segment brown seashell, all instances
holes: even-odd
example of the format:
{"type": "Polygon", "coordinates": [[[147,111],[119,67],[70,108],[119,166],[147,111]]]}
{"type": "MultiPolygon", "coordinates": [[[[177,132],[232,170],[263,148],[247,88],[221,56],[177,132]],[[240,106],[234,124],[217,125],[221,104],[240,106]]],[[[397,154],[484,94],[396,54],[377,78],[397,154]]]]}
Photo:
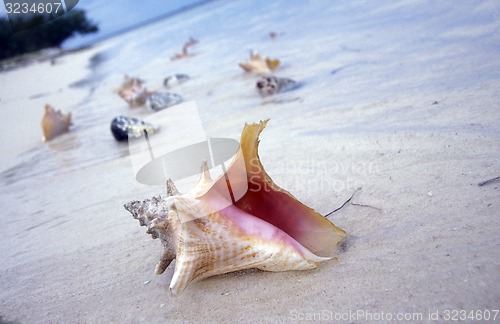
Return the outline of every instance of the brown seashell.
{"type": "Polygon", "coordinates": [[[146,102],[149,96],[155,93],[146,89],[143,85],[144,81],[138,78],[125,75],[123,83],[113,91],[119,94],[118,95],[128,103],[129,107],[133,108],[143,106],[146,102]]]}
{"type": "Polygon", "coordinates": [[[45,108],[45,113],[42,119],[41,124],[43,135],[43,142],[49,141],[61,134],[69,131],[69,126],[72,125],[71,120],[71,112],[69,112],[64,116],[60,110],[56,110],[52,107],[46,103],[45,108]]]}
{"type": "Polygon", "coordinates": [[[188,41],[183,45],[182,52],[180,53],[178,53],[171,57],[171,61],[173,61],[189,57],[194,55],[188,53],[188,48],[192,47],[198,43],[199,41],[191,37],[190,37],[188,41]]]}
{"type": "Polygon", "coordinates": [[[257,53],[251,53],[249,61],[239,63],[239,66],[243,68],[247,72],[251,73],[264,74],[270,73],[279,67],[280,61],[277,59],[272,60],[266,57],[262,57],[257,53]]]}
{"type": "Polygon", "coordinates": [[[156,267],[156,273],[161,274],[175,258],[176,260],[174,273],[169,287],[173,294],[179,294],[192,282],[216,275],[239,270],[253,268],[270,271],[306,270],[317,267],[319,263],[334,258],[338,243],[345,237],[346,233],[317,212],[301,203],[292,195],[275,184],[265,171],[259,159],[258,153],[259,135],[266,125],[267,121],[257,124],[245,125],[241,138],[240,148],[226,172],[214,182],[210,177],[206,162],[202,168],[202,172],[194,189],[186,194],[180,194],[171,180],[167,180],[167,197],[158,196],[144,201],[133,201],[125,204],[125,208],[144,226],[148,228],[147,232],[154,238],[160,238],[164,249],[162,257],[156,267]],[[248,189],[236,200],[225,197],[228,184],[225,179],[230,179],[231,197],[242,188],[248,189]]]}

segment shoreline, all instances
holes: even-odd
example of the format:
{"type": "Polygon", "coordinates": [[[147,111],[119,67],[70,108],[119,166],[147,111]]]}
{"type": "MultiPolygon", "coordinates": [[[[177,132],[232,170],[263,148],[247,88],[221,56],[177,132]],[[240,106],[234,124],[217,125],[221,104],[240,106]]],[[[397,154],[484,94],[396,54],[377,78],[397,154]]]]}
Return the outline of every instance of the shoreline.
{"type": "Polygon", "coordinates": [[[97,47],[93,47],[74,51],[65,51],[34,60],[10,70],[0,72],[0,82],[4,85],[0,90],[0,95],[2,106],[0,113],[2,120],[12,126],[15,131],[6,133],[0,144],[0,149],[3,153],[3,158],[0,162],[0,171],[4,171],[18,163],[18,156],[42,145],[42,131],[40,126],[45,104],[51,104],[57,109],[64,112],[72,110],[88,95],[89,90],[84,87],[80,88],[72,86],[75,82],[85,79],[91,72],[89,70],[90,58],[103,48],[97,47]],[[68,73],[68,64],[70,64],[72,73],[68,73]]]}
{"type": "Polygon", "coordinates": [[[56,60],[68,55],[79,53],[91,49],[97,45],[95,44],[90,44],[73,49],[49,48],[42,49],[38,51],[23,54],[0,61],[0,73],[9,72],[14,70],[28,67],[34,64],[50,62],[54,65],[56,60]]]}

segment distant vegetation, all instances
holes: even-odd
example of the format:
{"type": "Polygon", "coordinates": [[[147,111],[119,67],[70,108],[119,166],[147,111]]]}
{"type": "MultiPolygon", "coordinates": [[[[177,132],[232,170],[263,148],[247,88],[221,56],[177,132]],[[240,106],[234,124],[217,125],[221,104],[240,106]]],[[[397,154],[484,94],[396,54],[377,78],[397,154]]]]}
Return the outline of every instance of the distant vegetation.
{"type": "Polygon", "coordinates": [[[0,60],[50,47],[60,47],[63,41],[71,37],[76,33],[83,34],[98,32],[98,26],[87,20],[84,10],[73,9],[61,17],[46,23],[41,23],[51,19],[40,15],[26,18],[21,21],[16,22],[16,24],[22,24],[23,30],[15,33],[11,32],[9,21],[0,17],[0,60]]]}

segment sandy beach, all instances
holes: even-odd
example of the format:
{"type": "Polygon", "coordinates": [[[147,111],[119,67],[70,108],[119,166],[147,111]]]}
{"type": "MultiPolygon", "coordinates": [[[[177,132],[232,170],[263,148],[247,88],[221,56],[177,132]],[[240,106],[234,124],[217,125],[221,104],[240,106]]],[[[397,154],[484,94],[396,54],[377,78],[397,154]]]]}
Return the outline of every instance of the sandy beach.
{"type": "Polygon", "coordinates": [[[88,49],[58,58],[54,65],[44,62],[0,73],[0,99],[3,133],[0,184],[1,219],[0,242],[0,323],[193,322],[290,322],[298,320],[332,320],[345,322],[392,321],[449,322],[466,314],[465,323],[487,314],[500,318],[500,180],[478,186],[480,182],[500,176],[500,6],[497,1],[456,2],[326,1],[290,4],[278,1],[217,1],[102,42],[88,49]],[[247,269],[192,283],[181,296],[172,296],[167,289],[175,267],[172,263],[161,277],[153,273],[161,251],[160,241],[152,239],[123,207],[124,203],[166,193],[164,187],[139,184],[135,179],[127,144],[115,142],[108,127],[112,119],[122,114],[145,119],[154,112],[145,107],[132,109],[113,91],[126,74],[144,79],[147,89],[163,89],[163,78],[176,73],[186,73],[192,79],[170,90],[197,103],[207,135],[239,139],[244,124],[271,118],[261,137],[260,157],[272,180],[323,215],[341,206],[355,192],[351,202],[327,218],[349,233],[335,261],[327,261],[314,270],[276,273],[247,269]],[[274,75],[298,80],[300,87],[262,100],[255,88],[256,76],[245,74],[237,63],[248,59],[250,49],[282,61],[274,75]],[[73,115],[74,124],[68,133],[42,144],[40,122],[46,102],[73,115]],[[199,40],[190,57],[176,61],[169,60],[190,36],[199,40]]]}

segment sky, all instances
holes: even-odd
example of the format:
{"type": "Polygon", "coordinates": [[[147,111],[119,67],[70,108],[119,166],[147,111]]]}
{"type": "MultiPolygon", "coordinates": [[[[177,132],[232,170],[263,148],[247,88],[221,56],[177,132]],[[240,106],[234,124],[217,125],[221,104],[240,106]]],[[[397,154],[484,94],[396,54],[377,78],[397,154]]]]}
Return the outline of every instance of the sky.
{"type": "MultiPolygon", "coordinates": [[[[129,0],[109,1],[95,0],[80,0],[75,8],[81,9],[85,10],[89,20],[98,24],[99,32],[83,36],[77,35],[69,39],[63,43],[63,48],[70,49],[91,43],[102,38],[115,33],[125,28],[139,24],[163,15],[186,6],[202,2],[205,0],[129,0]]],[[[0,16],[7,17],[3,2],[0,6],[0,16]]]]}

